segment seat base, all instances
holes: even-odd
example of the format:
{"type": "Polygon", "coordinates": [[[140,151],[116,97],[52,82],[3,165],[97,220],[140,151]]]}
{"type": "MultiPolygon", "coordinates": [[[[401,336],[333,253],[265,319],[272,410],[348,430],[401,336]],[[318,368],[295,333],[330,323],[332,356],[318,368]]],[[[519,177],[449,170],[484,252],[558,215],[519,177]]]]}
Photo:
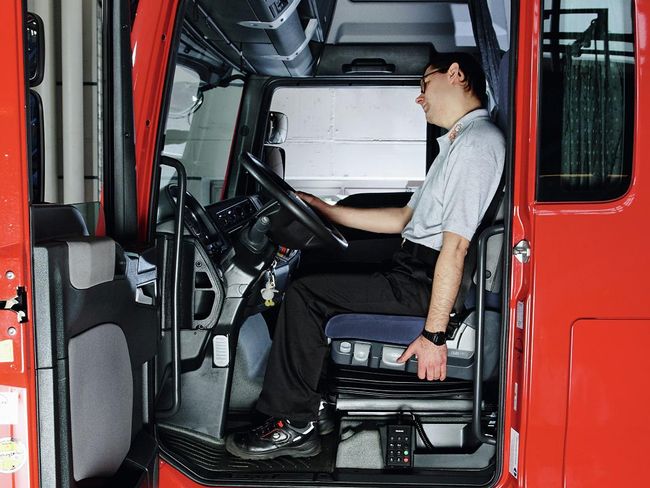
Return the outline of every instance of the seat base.
{"type": "MultiPolygon", "coordinates": [[[[338,365],[416,373],[418,365],[415,357],[410,358],[406,363],[398,363],[397,359],[402,355],[408,345],[421,333],[425,319],[420,317],[388,316],[365,314],[341,314],[330,319],[325,330],[326,336],[331,339],[331,359],[338,365]]],[[[472,380],[474,372],[474,357],[477,316],[472,311],[447,341],[448,354],[447,369],[448,378],[472,380]]],[[[485,311],[484,357],[484,380],[495,376],[499,355],[499,343],[501,314],[493,311],[485,311]]]]}

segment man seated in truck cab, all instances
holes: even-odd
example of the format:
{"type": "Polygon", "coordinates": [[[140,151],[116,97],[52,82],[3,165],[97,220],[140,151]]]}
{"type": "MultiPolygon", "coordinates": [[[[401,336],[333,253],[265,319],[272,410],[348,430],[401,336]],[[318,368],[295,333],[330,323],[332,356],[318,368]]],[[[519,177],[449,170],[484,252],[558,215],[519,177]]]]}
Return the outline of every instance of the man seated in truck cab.
{"type": "Polygon", "coordinates": [[[312,195],[300,194],[302,198],[332,221],[349,227],[380,233],[400,233],[405,241],[395,254],[389,272],[369,274],[329,274],[308,276],[296,281],[289,289],[280,310],[262,391],[256,409],[270,418],[260,426],[242,433],[230,434],[225,445],[230,453],[244,458],[261,459],[282,456],[306,457],[318,454],[321,448],[319,432],[316,424],[321,397],[318,386],[328,345],[322,329],[326,319],[339,313],[368,312],[383,314],[427,316],[425,328],[398,360],[402,363],[414,354],[418,357],[418,378],[429,380],[445,380],[447,353],[445,333],[449,318],[461,281],[465,256],[470,242],[498,187],[504,163],[505,143],[501,131],[491,122],[486,108],[486,77],[472,55],[461,53],[436,54],[421,77],[421,92],[416,101],[424,111],[427,122],[449,130],[437,140],[441,150],[432,165],[421,188],[415,192],[407,205],[401,208],[363,209],[329,205],[312,195]]]}

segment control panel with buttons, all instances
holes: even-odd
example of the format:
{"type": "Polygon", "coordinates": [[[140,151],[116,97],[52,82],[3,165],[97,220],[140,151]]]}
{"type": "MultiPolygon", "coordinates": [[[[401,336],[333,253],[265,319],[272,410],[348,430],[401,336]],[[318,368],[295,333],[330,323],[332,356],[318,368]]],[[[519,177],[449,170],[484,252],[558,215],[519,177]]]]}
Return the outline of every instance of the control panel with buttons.
{"type": "Polygon", "coordinates": [[[255,197],[238,198],[220,202],[209,206],[206,209],[214,221],[222,232],[230,232],[243,224],[251,218],[258,209],[259,205],[255,197]]]}
{"type": "Polygon", "coordinates": [[[386,450],[386,459],[385,465],[389,468],[409,468],[413,466],[413,455],[412,451],[413,439],[413,427],[409,425],[387,425],[386,450]]]}

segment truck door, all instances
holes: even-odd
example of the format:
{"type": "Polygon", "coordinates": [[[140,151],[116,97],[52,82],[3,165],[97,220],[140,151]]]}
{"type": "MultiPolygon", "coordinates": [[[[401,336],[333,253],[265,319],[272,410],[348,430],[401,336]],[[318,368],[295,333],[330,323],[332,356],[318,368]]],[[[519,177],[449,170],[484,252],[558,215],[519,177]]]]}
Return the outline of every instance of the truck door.
{"type": "Polygon", "coordinates": [[[28,487],[38,479],[38,446],[33,345],[33,316],[29,300],[32,292],[29,236],[30,238],[27,175],[28,159],[26,129],[27,125],[23,11],[21,1],[9,1],[0,3],[0,16],[4,21],[4,27],[0,31],[0,64],[6,71],[0,79],[0,151],[2,163],[2,182],[0,186],[0,211],[3,216],[0,228],[0,336],[0,486],[28,487]]]}
{"type": "MultiPolygon", "coordinates": [[[[106,221],[105,232],[71,204],[41,203],[43,168],[40,156],[43,118],[26,92],[40,76],[31,77],[32,58],[44,54],[44,49],[32,50],[33,32],[44,27],[24,16],[23,1],[2,2],[0,13],[7,24],[1,35],[0,60],[10,74],[2,77],[0,99],[0,149],[4,160],[0,207],[6,216],[0,229],[0,263],[2,267],[0,330],[0,486],[93,486],[154,487],[157,483],[158,448],[153,433],[154,401],[154,359],[158,349],[160,330],[160,300],[157,294],[157,253],[143,241],[138,241],[131,71],[131,2],[125,0],[103,1],[104,51],[104,174],[103,199],[106,221]]],[[[36,72],[44,65],[36,62],[36,72]]]]}
{"type": "Polygon", "coordinates": [[[526,358],[519,377],[515,376],[513,404],[507,407],[521,419],[510,434],[511,450],[510,470],[526,486],[639,486],[644,484],[643,466],[647,449],[641,444],[650,432],[645,416],[650,393],[647,371],[647,349],[650,342],[650,322],[644,280],[650,266],[645,239],[650,186],[642,156],[648,153],[648,138],[643,135],[645,109],[648,105],[647,73],[643,68],[647,47],[642,22],[650,11],[647,1],[610,1],[542,0],[522,8],[522,32],[528,32],[529,45],[521,51],[518,107],[513,236],[513,282],[514,350],[526,358]],[[512,457],[519,439],[519,463],[512,457]]]}

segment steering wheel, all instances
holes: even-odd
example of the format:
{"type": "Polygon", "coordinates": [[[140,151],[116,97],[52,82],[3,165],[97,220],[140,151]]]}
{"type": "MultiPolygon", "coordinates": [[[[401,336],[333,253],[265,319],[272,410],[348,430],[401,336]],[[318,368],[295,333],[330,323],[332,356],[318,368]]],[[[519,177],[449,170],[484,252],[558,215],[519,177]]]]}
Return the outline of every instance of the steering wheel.
{"type": "Polygon", "coordinates": [[[324,246],[338,250],[345,250],[348,246],[347,240],[332,223],[318,215],[313,209],[297,196],[294,189],[275,173],[271,171],[250,153],[246,152],[242,161],[244,167],[270,195],[300,223],[305,226],[324,246]]]}

